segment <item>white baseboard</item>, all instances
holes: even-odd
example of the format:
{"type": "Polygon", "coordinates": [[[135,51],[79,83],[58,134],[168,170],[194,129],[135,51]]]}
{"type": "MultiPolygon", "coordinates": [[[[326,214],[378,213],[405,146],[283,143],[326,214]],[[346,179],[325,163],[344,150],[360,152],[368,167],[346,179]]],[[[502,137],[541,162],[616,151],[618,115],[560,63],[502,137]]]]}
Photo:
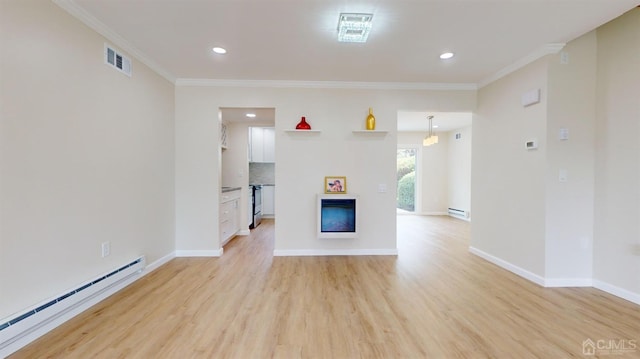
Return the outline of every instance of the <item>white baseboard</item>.
{"type": "Polygon", "coordinates": [[[380,255],[389,255],[394,256],[398,254],[397,249],[332,249],[320,250],[316,249],[312,250],[279,250],[275,249],[273,253],[274,256],[357,256],[380,255]]]}
{"type": "Polygon", "coordinates": [[[635,293],[630,291],[610,284],[599,280],[593,279],[593,287],[599,289],[608,293],[624,299],[634,303],[640,305],[640,293],[635,293]]]}
{"type": "Polygon", "coordinates": [[[469,251],[474,254],[482,258],[507,270],[541,286],[545,286],[545,279],[542,277],[536,274],[514,265],[510,263],[483,251],[473,247],[469,247],[469,251]]]}
{"type": "Polygon", "coordinates": [[[143,276],[155,270],[161,266],[165,264],[176,257],[175,251],[170,253],[162,257],[150,264],[145,267],[145,269],[142,274],[143,276]]]}
{"type": "Polygon", "coordinates": [[[245,229],[238,231],[237,235],[242,236],[246,236],[250,235],[250,230],[248,229],[245,229]]]}
{"type": "Polygon", "coordinates": [[[545,278],[545,282],[544,286],[549,288],[558,287],[593,287],[593,282],[591,278],[545,278]]]}
{"type": "Polygon", "coordinates": [[[401,211],[403,212],[398,212],[395,214],[402,216],[406,215],[421,216],[445,216],[449,214],[446,212],[417,212],[401,211]]]}
{"type": "Polygon", "coordinates": [[[470,252],[488,261],[497,265],[518,275],[539,285],[546,287],[593,287],[636,304],[640,305],[640,294],[595,279],[587,278],[544,278],[514,265],[501,259],[473,247],[469,247],[470,252]]]}
{"type": "Polygon", "coordinates": [[[217,250],[176,250],[175,255],[177,257],[219,257],[223,254],[223,249],[221,248],[217,250]]]}

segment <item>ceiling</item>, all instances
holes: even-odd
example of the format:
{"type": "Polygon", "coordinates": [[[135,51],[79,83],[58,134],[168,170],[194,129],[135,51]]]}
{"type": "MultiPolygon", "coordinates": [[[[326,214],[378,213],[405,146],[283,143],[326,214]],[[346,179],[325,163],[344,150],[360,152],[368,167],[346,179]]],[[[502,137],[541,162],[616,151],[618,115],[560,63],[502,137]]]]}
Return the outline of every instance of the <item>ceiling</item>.
{"type": "Polygon", "coordinates": [[[249,108],[225,107],[220,109],[221,115],[221,119],[225,122],[252,122],[275,125],[275,108],[249,108]],[[253,114],[256,116],[252,118],[246,116],[246,114],[253,114]]]}
{"type": "Polygon", "coordinates": [[[472,87],[488,83],[504,70],[532,57],[544,55],[551,44],[565,43],[611,20],[638,5],[640,0],[380,0],[361,1],[327,0],[52,0],[168,79],[288,81],[314,81],[350,83],[390,83],[407,85],[444,84],[472,87]],[[342,43],[337,41],[337,23],[340,12],[358,12],[373,13],[373,28],[366,43],[342,43]],[[456,56],[452,59],[444,61],[437,56],[444,51],[452,51],[456,56]],[[211,49],[215,46],[224,47],[228,52],[224,55],[214,54],[211,49]]]}

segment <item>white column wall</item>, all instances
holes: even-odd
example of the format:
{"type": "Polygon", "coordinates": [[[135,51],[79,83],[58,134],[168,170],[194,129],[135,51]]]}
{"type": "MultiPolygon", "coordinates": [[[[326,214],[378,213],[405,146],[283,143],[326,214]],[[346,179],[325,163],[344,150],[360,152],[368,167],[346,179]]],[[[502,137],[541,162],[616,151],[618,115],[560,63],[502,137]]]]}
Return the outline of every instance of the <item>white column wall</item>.
{"type": "Polygon", "coordinates": [[[470,126],[448,132],[447,136],[448,138],[448,201],[447,209],[452,208],[463,210],[469,212],[471,208],[471,176],[472,154],[472,126],[470,126]],[[459,139],[454,138],[457,133],[461,135],[459,139]]]}
{"type": "Polygon", "coordinates": [[[473,118],[472,132],[473,136],[472,149],[473,163],[471,173],[471,211],[473,218],[471,225],[471,247],[478,253],[507,263],[532,280],[543,283],[545,256],[545,191],[547,99],[547,59],[543,58],[478,90],[478,108],[473,118]],[[542,94],[540,103],[526,107],[521,106],[521,94],[534,89],[540,89],[542,94]],[[533,139],[538,140],[538,150],[527,150],[524,143],[533,139]]]}
{"type": "Polygon", "coordinates": [[[595,30],[569,43],[562,51],[568,55],[570,61],[566,64],[561,63],[561,53],[549,58],[549,76],[548,94],[546,191],[545,226],[546,238],[545,275],[548,285],[560,286],[589,285],[592,274],[592,257],[594,194],[594,149],[597,42],[595,30]],[[559,134],[561,128],[569,130],[569,140],[559,140],[559,134]],[[559,170],[565,170],[567,174],[567,182],[559,182],[559,170]]]}
{"type": "Polygon", "coordinates": [[[594,261],[593,275],[596,286],[614,292],[640,304],[640,94],[640,13],[640,9],[636,8],[619,18],[597,29],[598,46],[596,142],[595,187],[595,224],[593,249],[594,261]]]}

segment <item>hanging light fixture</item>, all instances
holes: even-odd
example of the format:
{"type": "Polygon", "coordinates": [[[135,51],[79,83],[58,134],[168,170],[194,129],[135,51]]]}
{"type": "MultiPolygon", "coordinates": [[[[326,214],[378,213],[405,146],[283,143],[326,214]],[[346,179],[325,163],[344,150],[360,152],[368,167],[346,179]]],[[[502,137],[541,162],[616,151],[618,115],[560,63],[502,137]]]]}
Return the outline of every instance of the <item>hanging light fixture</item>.
{"type": "Polygon", "coordinates": [[[435,133],[433,129],[433,125],[432,121],[434,116],[432,115],[431,115],[427,117],[428,121],[428,126],[429,126],[427,135],[424,139],[423,142],[423,146],[430,146],[438,143],[438,137],[435,133]]]}

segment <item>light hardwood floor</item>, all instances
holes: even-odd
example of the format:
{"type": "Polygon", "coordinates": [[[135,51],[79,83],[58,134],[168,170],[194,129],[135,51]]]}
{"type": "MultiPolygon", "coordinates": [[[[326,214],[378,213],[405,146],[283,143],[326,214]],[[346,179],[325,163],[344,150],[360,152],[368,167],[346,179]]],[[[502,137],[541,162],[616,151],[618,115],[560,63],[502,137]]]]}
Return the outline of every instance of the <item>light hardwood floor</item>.
{"type": "Polygon", "coordinates": [[[542,288],[468,253],[469,226],[466,222],[446,217],[398,216],[398,256],[328,257],[273,257],[273,221],[266,220],[249,237],[238,237],[230,242],[221,258],[177,258],[142,279],[14,354],[12,358],[401,358],[562,358],[583,357],[582,344],[584,340],[635,340],[639,348],[622,356],[626,358],[640,358],[640,306],[591,288],[542,288]]]}

